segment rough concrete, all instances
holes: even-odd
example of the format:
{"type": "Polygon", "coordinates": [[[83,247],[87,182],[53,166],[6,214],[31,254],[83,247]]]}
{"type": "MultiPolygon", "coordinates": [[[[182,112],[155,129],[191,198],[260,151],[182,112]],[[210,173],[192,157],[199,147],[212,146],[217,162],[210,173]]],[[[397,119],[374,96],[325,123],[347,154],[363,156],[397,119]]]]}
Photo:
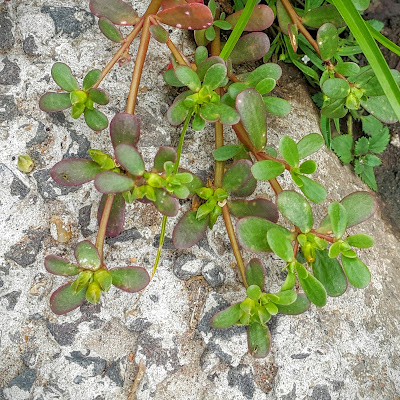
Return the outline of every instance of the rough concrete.
{"type": "MultiPolygon", "coordinates": [[[[186,251],[174,251],[171,245],[172,219],[168,225],[166,246],[157,275],[136,304],[137,296],[113,289],[102,299],[101,306],[86,305],[65,316],[55,316],[49,309],[49,294],[66,280],[46,274],[43,265],[44,256],[52,253],[71,258],[75,244],[85,238],[94,240],[97,227],[95,217],[100,196],[89,183],[78,189],[59,188],[49,177],[49,167],[66,156],[85,156],[89,147],[111,151],[107,133],[94,133],[80,120],[76,122],[66,114],[47,115],[38,109],[40,94],[57,87],[50,77],[51,64],[56,61],[67,62],[80,80],[90,68],[102,68],[117,47],[102,38],[85,2],[71,0],[59,1],[34,0],[23,2],[13,1],[0,3],[0,170],[1,180],[0,245],[2,250],[0,260],[0,398],[7,400],[39,400],[62,399],[102,400],[127,399],[140,361],[145,361],[146,372],[137,392],[138,400],[214,400],[227,398],[236,400],[353,399],[391,400],[400,398],[398,241],[392,236],[378,214],[355,231],[371,233],[377,243],[373,248],[359,252],[372,272],[372,282],[364,291],[351,288],[340,298],[330,298],[323,310],[313,307],[301,316],[277,316],[270,324],[273,339],[272,350],[267,359],[255,361],[247,353],[245,329],[238,327],[223,331],[212,330],[208,324],[210,316],[227,305],[242,298],[243,292],[221,220],[196,247],[186,251]],[[73,234],[69,242],[60,244],[55,239],[51,217],[60,217],[73,234]],[[37,165],[32,175],[23,175],[16,167],[16,156],[29,153],[37,165]]],[[[151,161],[158,145],[177,144],[179,129],[170,127],[165,118],[165,113],[176,92],[166,87],[160,74],[166,65],[168,52],[165,47],[152,42],[139,92],[137,115],[141,122],[142,138],[139,146],[147,163],[151,161]]],[[[137,204],[128,207],[126,230],[121,236],[106,242],[105,254],[108,267],[133,264],[141,265],[151,271],[156,252],[161,218],[151,207],[137,204]]],[[[282,134],[289,134],[297,140],[309,133],[319,131],[317,115],[298,75],[289,69],[284,75],[278,94],[288,99],[294,109],[287,118],[269,117],[269,142],[276,146],[282,134]]],[[[316,176],[328,189],[328,200],[316,209],[316,218],[321,219],[329,202],[366,187],[328,151],[320,150],[315,158],[320,166],[316,176]]],[[[182,163],[204,177],[211,176],[212,129],[207,128],[203,134],[188,131],[182,163]]],[[[102,86],[109,91],[112,101],[103,109],[109,117],[124,108],[132,65],[122,68],[115,68],[102,86]]],[[[267,285],[272,291],[278,288],[282,263],[271,255],[261,257],[268,267],[267,285]]],[[[172,38],[188,57],[194,53],[186,32],[172,31],[172,38]]],[[[257,191],[273,198],[271,190],[264,184],[257,191]]],[[[135,1],[135,7],[142,13],[148,1],[135,1]]],[[[231,131],[226,130],[227,143],[235,140],[231,131]]],[[[290,187],[286,174],[282,180],[284,187],[290,187]]],[[[138,42],[131,47],[134,55],[138,42]]],[[[190,205],[184,203],[182,212],[190,205]]]]}

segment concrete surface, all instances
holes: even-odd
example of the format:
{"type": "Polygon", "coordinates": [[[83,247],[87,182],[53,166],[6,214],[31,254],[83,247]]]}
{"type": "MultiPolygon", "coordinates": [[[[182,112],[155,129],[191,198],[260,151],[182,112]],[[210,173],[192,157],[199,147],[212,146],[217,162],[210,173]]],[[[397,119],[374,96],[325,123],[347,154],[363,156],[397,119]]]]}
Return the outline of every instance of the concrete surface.
{"type": "MultiPolygon", "coordinates": [[[[66,113],[47,115],[38,109],[40,94],[57,88],[50,76],[51,65],[56,61],[67,62],[80,80],[90,68],[104,66],[118,47],[102,37],[86,1],[12,0],[0,3],[0,192],[0,246],[2,250],[0,260],[0,398],[7,400],[33,400],[68,399],[97,400],[127,399],[140,361],[144,360],[146,371],[137,393],[138,400],[213,400],[229,398],[235,400],[354,399],[389,400],[400,399],[399,318],[399,243],[391,234],[378,215],[355,230],[372,234],[377,244],[372,248],[359,253],[372,272],[372,282],[364,291],[351,288],[340,298],[329,298],[327,306],[322,309],[314,307],[301,316],[277,316],[270,324],[273,340],[272,351],[266,359],[257,361],[248,356],[245,330],[239,327],[223,331],[212,330],[208,324],[209,316],[240,298],[244,295],[221,220],[196,247],[186,251],[174,251],[171,244],[172,219],[168,225],[166,246],[157,275],[137,303],[138,296],[113,289],[102,299],[101,306],[86,305],[65,316],[56,316],[49,310],[49,294],[66,280],[46,274],[43,264],[45,255],[56,254],[71,258],[74,245],[83,238],[95,240],[97,207],[100,196],[89,183],[78,189],[61,188],[50,180],[49,170],[54,163],[68,156],[85,156],[90,147],[111,151],[107,132],[94,133],[80,120],[76,122],[66,113]],[[29,153],[37,165],[30,175],[21,174],[16,167],[17,155],[29,153]],[[73,234],[68,243],[58,243],[53,218],[59,217],[73,234]]],[[[141,150],[148,164],[161,144],[177,145],[179,130],[168,125],[165,113],[176,92],[166,87],[160,75],[167,63],[168,49],[152,41],[139,93],[137,112],[142,128],[141,150]]],[[[155,256],[161,218],[150,206],[129,206],[124,234],[106,243],[105,252],[108,267],[135,264],[151,269],[155,256]]],[[[317,115],[298,75],[288,69],[277,93],[291,101],[293,112],[286,118],[270,118],[269,141],[276,146],[282,134],[289,134],[297,140],[309,133],[319,131],[317,115]]],[[[329,152],[321,149],[316,156],[319,166],[317,176],[328,190],[328,201],[316,209],[317,220],[322,218],[329,202],[366,187],[329,152]]],[[[208,128],[203,134],[188,131],[182,163],[205,178],[212,175],[211,153],[214,133],[208,128]]],[[[103,108],[109,117],[124,109],[132,67],[114,68],[102,87],[109,91],[112,101],[103,108]]],[[[268,269],[267,284],[272,291],[278,288],[282,263],[271,255],[263,257],[268,269]]],[[[188,57],[194,53],[187,32],[173,31],[172,38],[188,57]]],[[[148,1],[135,1],[135,7],[142,13],[148,1]]],[[[273,196],[268,186],[260,186],[257,192],[273,196]]],[[[232,132],[226,130],[226,142],[234,140],[232,132]]],[[[289,188],[289,181],[285,175],[282,183],[289,188]]],[[[190,205],[184,201],[182,212],[190,205]]]]}

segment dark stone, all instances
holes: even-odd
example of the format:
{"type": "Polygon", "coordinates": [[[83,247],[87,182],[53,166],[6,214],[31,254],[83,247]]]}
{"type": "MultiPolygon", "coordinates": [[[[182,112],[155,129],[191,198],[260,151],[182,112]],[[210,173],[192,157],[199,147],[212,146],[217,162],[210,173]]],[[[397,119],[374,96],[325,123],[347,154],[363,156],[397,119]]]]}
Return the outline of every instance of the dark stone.
{"type": "Polygon", "coordinates": [[[224,271],[220,265],[218,265],[211,261],[205,261],[203,265],[202,272],[202,274],[204,278],[210,286],[215,287],[221,286],[224,283],[226,275],[224,271]]]}
{"type": "Polygon", "coordinates": [[[19,266],[26,267],[35,262],[38,253],[42,247],[44,237],[47,235],[48,231],[34,230],[29,230],[25,232],[27,237],[26,239],[12,246],[9,251],[4,256],[16,262],[19,266]]]}
{"type": "Polygon", "coordinates": [[[21,71],[17,63],[10,61],[6,56],[2,61],[4,65],[3,69],[0,72],[0,84],[3,85],[17,85],[20,81],[20,71],[21,71]]]}
{"type": "Polygon", "coordinates": [[[21,180],[14,175],[13,180],[10,187],[10,191],[11,195],[16,196],[18,196],[20,200],[24,199],[28,194],[30,190],[30,188],[24,184],[21,180]]]}
{"type": "Polygon", "coordinates": [[[255,390],[255,386],[253,376],[253,374],[248,366],[242,365],[238,365],[238,367],[229,369],[227,377],[229,386],[233,387],[236,386],[242,393],[247,399],[252,399],[255,390]]]}
{"type": "Polygon", "coordinates": [[[37,56],[38,54],[37,55],[38,48],[35,42],[35,38],[31,35],[29,35],[23,42],[23,51],[29,56],[37,56]]]}
{"type": "Polygon", "coordinates": [[[26,367],[29,367],[34,366],[34,365],[36,361],[38,350],[39,349],[35,348],[22,353],[20,357],[26,367]]]}
{"type": "Polygon", "coordinates": [[[94,16],[90,13],[83,9],[76,7],[63,7],[43,6],[40,12],[50,14],[50,16],[53,20],[55,25],[55,34],[61,33],[74,39],[94,25],[94,16]]]}
{"type": "Polygon", "coordinates": [[[333,388],[334,391],[337,392],[341,390],[342,388],[343,390],[344,385],[344,381],[333,380],[332,382],[333,388]]]}
{"type": "Polygon", "coordinates": [[[116,237],[112,238],[106,238],[106,242],[108,245],[112,245],[118,242],[128,242],[126,241],[132,242],[142,237],[142,236],[139,231],[135,228],[131,228],[122,232],[121,234],[116,237]]]}
{"type": "Polygon", "coordinates": [[[78,333],[78,328],[79,322],[69,323],[58,324],[47,322],[47,328],[59,345],[64,346],[72,345],[74,343],[76,334],[78,333]]]}
{"type": "Polygon", "coordinates": [[[208,242],[208,240],[206,234],[197,244],[199,247],[205,250],[212,255],[216,255],[214,251],[210,246],[208,242]]]}
{"type": "Polygon", "coordinates": [[[42,144],[45,140],[47,140],[49,135],[45,128],[45,125],[41,122],[39,122],[35,137],[31,139],[31,140],[27,142],[27,147],[30,147],[42,144]]]}
{"type": "Polygon", "coordinates": [[[124,383],[124,381],[121,375],[121,371],[120,360],[115,360],[117,361],[112,362],[108,368],[107,367],[105,375],[109,377],[117,386],[122,387],[124,383]]]}
{"type": "Polygon", "coordinates": [[[297,400],[296,393],[296,383],[294,383],[292,388],[291,392],[287,394],[282,396],[280,400],[297,400]]]}
{"type": "Polygon", "coordinates": [[[5,51],[11,49],[14,45],[15,41],[14,37],[12,33],[13,25],[10,18],[9,17],[8,13],[0,13],[0,51],[5,51]]]}
{"type": "Polygon", "coordinates": [[[36,379],[37,375],[37,373],[35,369],[31,369],[27,368],[22,371],[19,375],[14,378],[9,382],[8,387],[11,388],[12,386],[16,386],[22,390],[29,391],[30,391],[36,379]]]}
{"type": "Polygon", "coordinates": [[[152,325],[151,322],[144,318],[137,318],[130,326],[129,328],[128,328],[130,332],[135,332],[139,333],[143,332],[149,328],[152,325]]]}
{"type": "MultiPolygon", "coordinates": [[[[165,235],[163,245],[163,249],[171,250],[175,250],[175,247],[171,238],[170,238],[166,236],[165,235]]],[[[157,234],[154,238],[153,247],[158,248],[159,244],[160,236],[160,234],[157,234]]]]}
{"type": "Polygon", "coordinates": [[[313,389],[313,391],[311,395],[311,399],[314,400],[331,400],[331,396],[329,392],[328,387],[327,385],[316,385],[313,389]]]}
{"type": "MultiPolygon", "coordinates": [[[[0,121],[10,121],[12,120],[17,116],[18,112],[14,97],[11,95],[0,95],[0,121]]],[[[1,36],[1,31],[0,33],[0,38],[1,36]]]]}
{"type": "Polygon", "coordinates": [[[197,260],[197,257],[192,254],[183,254],[178,257],[174,263],[173,268],[173,272],[174,274],[178,279],[187,280],[192,277],[198,275],[199,271],[189,271],[184,269],[183,267],[187,264],[196,260],[197,260]]]}
{"type": "Polygon", "coordinates": [[[73,379],[73,382],[76,384],[80,384],[82,381],[83,383],[84,377],[80,375],[79,375],[77,376],[73,379]]]}
{"type": "Polygon", "coordinates": [[[39,193],[43,199],[47,199],[52,200],[56,199],[60,195],[65,195],[71,192],[78,190],[78,187],[68,187],[59,185],[53,181],[50,175],[49,170],[45,169],[33,172],[33,176],[37,183],[37,188],[39,193]],[[58,187],[61,193],[59,194],[54,190],[58,187]]]}
{"type": "Polygon", "coordinates": [[[294,359],[303,359],[307,358],[310,354],[311,353],[298,353],[300,354],[295,354],[291,355],[291,358],[294,359]]]}
{"type": "Polygon", "coordinates": [[[17,291],[14,291],[7,294],[1,297],[1,298],[5,298],[8,302],[8,305],[6,306],[6,310],[10,311],[14,310],[15,307],[22,292],[21,293],[21,290],[17,291]]]}
{"type": "Polygon", "coordinates": [[[0,277],[0,288],[4,286],[4,282],[0,277]]]}
{"type": "Polygon", "coordinates": [[[71,351],[71,357],[66,356],[65,358],[70,361],[75,363],[81,366],[85,369],[93,365],[93,376],[102,374],[101,373],[105,370],[106,366],[106,360],[99,357],[89,357],[90,352],[89,350],[87,355],[82,354],[80,351],[71,351]]]}
{"type": "Polygon", "coordinates": [[[86,237],[92,234],[93,232],[92,230],[88,229],[91,219],[91,211],[92,205],[88,205],[79,209],[78,219],[81,230],[83,236],[86,237]]]}
{"type": "Polygon", "coordinates": [[[152,303],[157,303],[159,301],[159,297],[155,295],[149,295],[150,300],[154,302],[152,303]]]}
{"type": "Polygon", "coordinates": [[[66,154],[63,157],[63,159],[68,158],[75,157],[84,158],[88,158],[88,150],[91,148],[89,140],[83,135],[81,135],[77,134],[74,130],[69,130],[70,136],[72,140],[72,141],[68,149],[66,154]],[[75,154],[71,154],[71,148],[74,147],[74,143],[78,143],[78,152],[75,154]]]}
{"type": "Polygon", "coordinates": [[[88,302],[85,302],[81,305],[80,310],[83,316],[84,320],[88,320],[93,319],[93,314],[97,314],[100,313],[101,309],[101,307],[100,303],[94,304],[92,304],[88,302]]]}

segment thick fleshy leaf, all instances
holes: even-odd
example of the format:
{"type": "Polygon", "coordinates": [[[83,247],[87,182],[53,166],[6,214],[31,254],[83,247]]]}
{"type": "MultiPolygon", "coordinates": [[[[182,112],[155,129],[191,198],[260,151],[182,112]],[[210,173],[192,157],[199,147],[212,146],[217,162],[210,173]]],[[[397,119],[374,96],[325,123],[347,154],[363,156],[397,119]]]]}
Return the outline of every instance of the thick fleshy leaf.
{"type": "Polygon", "coordinates": [[[290,17],[282,3],[281,0],[277,0],[276,7],[277,16],[279,24],[280,27],[283,33],[287,35],[288,33],[288,25],[292,24],[292,21],[290,17]]]}
{"type": "Polygon", "coordinates": [[[142,176],[145,171],[145,166],[142,158],[140,154],[135,147],[125,143],[122,143],[115,147],[115,155],[118,162],[125,170],[132,174],[136,176],[142,176]]]}
{"type": "Polygon", "coordinates": [[[225,65],[223,64],[217,63],[210,67],[207,71],[204,77],[203,84],[203,85],[208,87],[211,91],[223,85],[226,78],[227,73],[227,69],[225,65]]]}
{"type": "Polygon", "coordinates": [[[279,150],[283,157],[286,161],[291,167],[295,167],[298,165],[299,161],[299,156],[297,146],[294,140],[288,136],[283,136],[280,141],[279,144],[279,150]]]}
{"type": "Polygon", "coordinates": [[[347,77],[355,75],[359,73],[360,72],[360,68],[357,63],[351,62],[344,62],[337,64],[335,67],[335,71],[347,77]]]}
{"type": "Polygon", "coordinates": [[[249,34],[242,36],[238,41],[231,54],[229,58],[233,64],[239,64],[247,62],[251,62],[256,61],[262,58],[268,51],[270,47],[270,41],[268,37],[265,33],[261,32],[254,32],[249,34]]]}
{"type": "Polygon", "coordinates": [[[67,159],[59,162],[54,165],[50,170],[50,174],[54,181],[61,185],[66,186],[78,186],[93,180],[96,176],[101,170],[101,167],[93,161],[85,159],[67,159]]]}
{"type": "Polygon", "coordinates": [[[270,298],[273,303],[277,305],[289,305],[295,302],[297,298],[297,293],[293,290],[286,290],[276,293],[272,294],[268,294],[268,298],[270,298]]]}
{"type": "Polygon", "coordinates": [[[268,243],[272,251],[282,259],[287,262],[290,262],[294,260],[294,255],[293,248],[291,244],[291,240],[287,238],[285,234],[280,230],[275,228],[271,228],[267,233],[267,237],[268,243]]]}
{"type": "Polygon", "coordinates": [[[175,74],[175,72],[173,68],[171,68],[166,71],[163,76],[164,81],[169,85],[176,87],[184,87],[185,85],[181,82],[178,79],[175,74]]]}
{"type": "Polygon", "coordinates": [[[254,177],[258,180],[270,180],[277,177],[284,172],[285,168],[284,164],[280,162],[272,160],[264,160],[256,162],[252,167],[251,170],[254,177]]]}
{"type": "Polygon", "coordinates": [[[223,103],[208,103],[203,105],[200,109],[200,115],[205,121],[212,122],[220,121],[222,124],[231,125],[238,123],[240,119],[239,115],[235,109],[223,103]]]}
{"type": "Polygon", "coordinates": [[[88,126],[95,131],[100,131],[107,128],[108,126],[108,120],[106,116],[101,112],[95,109],[91,110],[87,108],[86,108],[84,112],[84,114],[85,120],[88,126]]]}
{"type": "MultiPolygon", "coordinates": [[[[185,97],[183,96],[178,96],[173,103],[172,103],[167,112],[167,118],[171,125],[176,126],[180,125],[186,118],[188,115],[190,110],[184,104],[185,97]]],[[[186,95],[187,96],[192,93],[192,91],[189,91],[185,92],[186,95]]]]}
{"type": "Polygon", "coordinates": [[[256,285],[262,290],[264,286],[265,278],[265,268],[262,262],[262,261],[257,258],[252,258],[249,262],[246,267],[245,272],[247,284],[250,286],[252,285],[256,285]]]}
{"type": "MultiPolygon", "coordinates": [[[[125,200],[121,194],[116,194],[114,198],[109,217],[106,230],[106,237],[116,237],[122,232],[124,224],[125,218],[125,200]]],[[[98,224],[100,224],[104,208],[108,195],[104,194],[101,199],[98,210],[97,216],[98,224]]]]}
{"type": "Polygon", "coordinates": [[[398,121],[397,117],[386,96],[373,96],[375,97],[370,97],[366,100],[361,100],[361,104],[363,108],[376,118],[383,122],[390,124],[395,123],[398,121]]]}
{"type": "Polygon", "coordinates": [[[139,121],[137,119],[134,115],[127,113],[119,113],[115,115],[110,124],[110,133],[112,144],[114,148],[120,144],[123,143],[129,144],[135,147],[139,139],[140,133],[139,121]]]}
{"type": "Polygon", "coordinates": [[[241,121],[244,127],[248,133],[251,140],[256,149],[260,151],[263,150],[267,140],[266,111],[263,99],[259,93],[254,89],[250,88],[239,93],[236,98],[236,107],[240,115],[241,121]]]}
{"type": "Polygon", "coordinates": [[[63,63],[58,62],[53,65],[51,70],[51,74],[54,80],[60,87],[68,92],[80,89],[76,80],[73,76],[71,70],[69,66],[63,63]]]}
{"type": "Polygon", "coordinates": [[[321,109],[321,113],[324,117],[329,118],[341,118],[345,116],[347,114],[348,110],[344,107],[346,101],[343,97],[342,99],[337,99],[325,106],[321,109]]]}
{"type": "Polygon", "coordinates": [[[243,186],[237,190],[231,192],[231,195],[237,197],[247,197],[251,195],[255,190],[257,186],[257,181],[253,178],[255,177],[251,177],[247,183],[247,184],[243,186]]]}
{"type": "Polygon", "coordinates": [[[79,242],[75,249],[75,256],[79,264],[83,268],[93,270],[100,268],[101,262],[99,254],[95,246],[89,241],[83,241],[79,242]]]}
{"type": "Polygon", "coordinates": [[[109,96],[108,95],[104,90],[100,89],[90,89],[89,92],[89,97],[93,102],[101,105],[105,105],[108,104],[109,100],[109,96]]]}
{"type": "Polygon", "coordinates": [[[319,149],[324,143],[323,137],[320,134],[316,133],[311,133],[302,138],[297,144],[299,159],[302,159],[314,153],[319,150],[319,149]]]}
{"type": "Polygon", "coordinates": [[[259,82],[266,78],[270,78],[278,81],[282,75],[282,71],[281,67],[277,64],[271,63],[267,63],[260,66],[250,73],[246,79],[246,83],[252,87],[256,87],[259,82]]]}
{"type": "Polygon", "coordinates": [[[81,271],[77,265],[71,263],[67,260],[58,256],[54,255],[46,256],[44,263],[46,270],[51,273],[56,275],[67,276],[71,276],[76,275],[81,271]]]}
{"type": "Polygon", "coordinates": [[[263,97],[264,104],[266,109],[268,112],[278,116],[285,116],[289,114],[291,109],[290,103],[286,100],[278,97],[266,96],[267,97],[263,97]]]}
{"type": "Polygon", "coordinates": [[[320,28],[324,23],[329,23],[333,24],[336,28],[340,28],[346,26],[346,24],[340,14],[338,10],[332,5],[325,5],[327,6],[318,7],[310,10],[303,16],[302,20],[305,25],[315,28],[320,28]]]}
{"type": "MultiPolygon", "coordinates": [[[[204,184],[200,178],[194,174],[191,174],[193,178],[191,182],[187,183],[185,183],[185,185],[189,190],[191,195],[195,194],[197,190],[204,186],[204,184]]],[[[181,168],[180,167],[178,172],[183,172],[190,173],[190,172],[184,169],[181,168]]]]}
{"type": "Polygon", "coordinates": [[[321,88],[324,94],[329,97],[335,99],[342,99],[348,96],[350,92],[350,86],[348,82],[342,79],[338,78],[330,78],[324,82],[321,88]]]}
{"type": "Polygon", "coordinates": [[[270,78],[266,78],[262,80],[256,85],[255,89],[262,95],[266,94],[270,92],[274,89],[276,85],[276,81],[274,79],[270,78]]]}
{"type": "Polygon", "coordinates": [[[319,49],[321,54],[321,58],[324,60],[329,60],[336,54],[339,42],[339,38],[337,29],[334,25],[330,23],[326,23],[320,27],[317,33],[317,41],[319,49]]]}
{"type": "Polygon", "coordinates": [[[310,231],[313,225],[313,216],[311,207],[307,201],[299,193],[292,191],[282,191],[277,197],[277,206],[281,213],[287,218],[295,225],[299,227],[302,232],[306,233],[310,231]]]}
{"type": "Polygon", "coordinates": [[[368,248],[373,246],[374,242],[373,238],[371,236],[364,234],[355,234],[357,235],[352,235],[348,237],[347,237],[346,241],[350,246],[358,248],[368,248]]]}
{"type": "Polygon", "coordinates": [[[68,283],[58,288],[51,296],[50,299],[50,307],[53,312],[58,315],[65,314],[75,309],[84,303],[86,291],[82,290],[76,294],[74,290],[71,286],[71,283],[68,283]]]}
{"type": "Polygon", "coordinates": [[[327,193],[324,187],[318,183],[307,177],[303,175],[299,175],[298,178],[302,181],[303,185],[299,188],[307,198],[315,203],[319,203],[325,200],[327,193]]]}
{"type": "Polygon", "coordinates": [[[101,76],[101,70],[97,69],[92,69],[94,70],[89,71],[84,78],[82,87],[83,91],[86,91],[93,87],[93,86],[98,80],[101,76]]]}
{"type": "Polygon", "coordinates": [[[251,200],[234,200],[227,203],[230,212],[237,218],[242,218],[252,216],[264,218],[272,222],[276,223],[279,217],[278,210],[275,204],[269,200],[262,198],[256,198],[251,200]]]}
{"type": "Polygon", "coordinates": [[[90,0],[89,6],[92,13],[98,17],[104,17],[108,19],[113,23],[119,25],[133,25],[137,23],[140,19],[137,14],[135,10],[128,4],[120,0],[90,0]]]}
{"type": "Polygon", "coordinates": [[[232,158],[241,151],[242,147],[241,145],[226,145],[218,148],[214,150],[213,155],[215,160],[218,161],[225,161],[232,158]]]}
{"type": "Polygon", "coordinates": [[[213,24],[213,17],[209,8],[203,4],[191,3],[189,4],[181,4],[174,7],[168,8],[158,12],[157,16],[160,22],[178,28],[192,30],[198,30],[205,29],[213,24]]]}
{"type": "Polygon", "coordinates": [[[217,56],[213,56],[206,59],[202,62],[200,64],[196,72],[198,75],[201,81],[203,81],[205,75],[209,68],[215,64],[221,64],[225,65],[225,62],[221,57],[217,56]]]}
{"type": "Polygon", "coordinates": [[[266,252],[271,251],[270,247],[267,240],[267,233],[270,229],[275,228],[279,229],[286,234],[287,238],[292,240],[292,236],[290,232],[284,228],[269,221],[265,219],[256,217],[246,217],[241,219],[237,223],[236,230],[238,235],[239,241],[243,247],[251,251],[258,252],[266,252]]]}
{"type": "Polygon", "coordinates": [[[361,289],[365,288],[369,283],[371,279],[371,275],[369,270],[365,264],[357,257],[353,258],[345,257],[342,253],[341,258],[343,269],[346,275],[349,282],[355,287],[361,289]]]}
{"type": "Polygon", "coordinates": [[[223,177],[222,184],[223,189],[229,192],[235,191],[244,186],[245,186],[251,177],[251,162],[248,160],[240,160],[234,163],[233,163],[231,167],[226,171],[223,177]]]}
{"type": "Polygon", "coordinates": [[[179,207],[178,201],[169,194],[164,190],[156,187],[155,191],[156,201],[155,199],[154,204],[159,211],[164,215],[171,217],[173,217],[177,215],[179,207]]]}
{"type": "Polygon", "coordinates": [[[186,249],[193,246],[200,241],[205,234],[208,224],[208,216],[200,220],[196,218],[197,211],[190,211],[182,217],[174,228],[172,237],[174,245],[177,249],[186,249]]]}
{"type": "Polygon", "coordinates": [[[292,303],[289,305],[283,305],[277,304],[277,305],[279,312],[284,314],[291,315],[297,315],[307,311],[310,306],[310,302],[307,297],[303,294],[298,294],[297,297],[296,301],[292,303]]]}
{"type": "Polygon", "coordinates": [[[173,147],[167,146],[161,146],[158,151],[154,159],[154,169],[158,172],[163,172],[164,170],[164,163],[168,161],[170,161],[174,163],[176,159],[176,151],[173,147]]]}
{"type": "Polygon", "coordinates": [[[161,43],[165,43],[168,41],[169,37],[168,32],[163,28],[159,25],[151,25],[149,29],[149,30],[151,34],[154,39],[161,43]]]}
{"type": "Polygon", "coordinates": [[[180,81],[187,87],[195,92],[199,91],[201,87],[201,83],[199,78],[195,71],[193,71],[190,67],[182,65],[178,65],[175,69],[175,74],[179,81],[180,81]]]}
{"type": "Polygon", "coordinates": [[[313,273],[316,278],[322,283],[326,291],[329,296],[334,297],[342,295],[346,290],[347,286],[347,282],[346,277],[338,261],[329,257],[327,250],[319,251],[321,250],[316,250],[316,255],[315,260],[312,265],[313,273]]]}
{"type": "Polygon", "coordinates": [[[221,329],[225,329],[230,327],[238,322],[242,312],[240,307],[240,303],[232,305],[214,315],[210,321],[210,325],[214,328],[221,329]]]}
{"type": "Polygon", "coordinates": [[[132,189],[134,185],[134,181],[130,177],[111,171],[103,171],[96,176],[95,182],[95,186],[98,191],[105,194],[116,193],[122,193],[128,191],[132,189]]]}
{"type": "Polygon", "coordinates": [[[112,276],[112,284],[122,290],[133,293],[133,292],[137,292],[145,288],[148,284],[150,280],[149,274],[144,268],[135,266],[129,266],[127,267],[114,268],[109,270],[112,276]]]}
{"type": "Polygon", "coordinates": [[[336,238],[339,239],[342,237],[345,232],[347,226],[348,218],[347,210],[343,205],[338,202],[334,202],[329,205],[328,210],[328,214],[330,219],[332,230],[336,238]]]}
{"type": "Polygon", "coordinates": [[[42,111],[49,112],[55,112],[64,110],[72,106],[69,93],[55,93],[49,92],[40,97],[39,106],[42,111]]]}
{"type": "Polygon", "coordinates": [[[256,358],[263,358],[267,356],[270,350],[271,344],[271,337],[270,332],[267,326],[262,325],[257,322],[253,322],[248,327],[248,345],[250,354],[256,358]]]}
{"type": "MultiPolygon", "coordinates": [[[[266,5],[262,5],[258,4],[254,8],[249,20],[244,29],[244,31],[257,31],[263,31],[272,25],[275,17],[272,9],[266,5]]],[[[228,16],[226,19],[232,26],[234,28],[240,17],[243,11],[244,10],[240,10],[228,16]]]]}
{"type": "Polygon", "coordinates": [[[123,37],[121,33],[117,27],[108,19],[104,17],[103,17],[99,19],[98,24],[101,31],[107,38],[114,42],[115,42],[119,43],[123,41],[123,37]]]}
{"type": "Polygon", "coordinates": [[[326,292],[324,287],[321,282],[320,282],[311,274],[307,271],[303,265],[297,263],[296,270],[297,268],[298,278],[301,286],[307,296],[309,300],[317,306],[322,307],[326,304],[327,299],[326,296],[326,292]]]}

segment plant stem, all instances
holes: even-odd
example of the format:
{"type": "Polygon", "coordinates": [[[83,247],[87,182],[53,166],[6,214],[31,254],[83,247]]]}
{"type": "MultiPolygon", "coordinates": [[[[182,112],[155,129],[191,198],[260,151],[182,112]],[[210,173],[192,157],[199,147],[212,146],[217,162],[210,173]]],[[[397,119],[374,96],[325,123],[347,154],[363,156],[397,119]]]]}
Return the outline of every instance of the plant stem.
{"type": "Polygon", "coordinates": [[[349,112],[347,120],[347,128],[348,132],[347,133],[351,136],[353,136],[353,119],[351,114],[349,112]]]}
{"type": "Polygon", "coordinates": [[[96,242],[96,247],[100,257],[102,267],[103,265],[103,248],[106,231],[107,226],[115,194],[110,194],[107,198],[103,211],[97,235],[96,242]]]}
{"type": "Polygon", "coordinates": [[[176,160],[174,166],[173,173],[175,174],[178,172],[180,161],[185,135],[189,124],[194,112],[192,110],[187,116],[183,125],[177,149],[177,155],[176,160]]]}
{"type": "Polygon", "coordinates": [[[320,233],[312,229],[310,232],[315,235],[322,239],[323,239],[331,243],[334,243],[334,238],[331,236],[327,234],[320,233]]]}
{"type": "Polygon", "coordinates": [[[191,67],[190,65],[191,64],[186,61],[185,60],[179,51],[174,44],[169,37],[166,43],[172,54],[180,65],[185,65],[191,67]]]}

